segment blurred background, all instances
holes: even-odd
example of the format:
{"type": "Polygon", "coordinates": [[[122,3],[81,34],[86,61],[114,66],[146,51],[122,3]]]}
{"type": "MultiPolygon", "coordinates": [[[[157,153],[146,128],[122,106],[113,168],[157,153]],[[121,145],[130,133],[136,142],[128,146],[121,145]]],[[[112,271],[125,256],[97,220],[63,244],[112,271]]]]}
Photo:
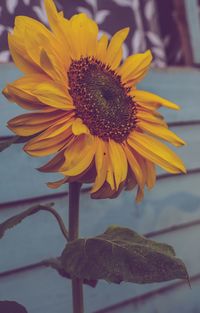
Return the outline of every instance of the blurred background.
{"type": "MultiPolygon", "coordinates": [[[[143,52],[150,48],[155,58],[150,73],[138,88],[154,92],[182,106],[181,112],[162,109],[162,113],[166,118],[172,130],[178,134],[187,142],[187,146],[177,151],[187,166],[188,174],[173,176],[164,173],[158,168],[158,180],[156,186],[150,193],[146,191],[144,201],[139,205],[134,204],[134,192],[124,192],[116,200],[91,200],[84,185],[81,197],[81,236],[91,236],[101,234],[111,223],[129,227],[153,239],[173,245],[179,257],[183,259],[189,271],[192,289],[183,281],[174,281],[166,283],[146,285],[139,285],[124,283],[120,285],[110,285],[103,281],[99,282],[96,288],[85,286],[86,313],[151,313],[200,312],[200,159],[200,2],[195,0],[56,0],[57,9],[64,11],[66,18],[78,12],[84,12],[98,23],[101,32],[105,32],[110,36],[121,28],[129,26],[131,30],[124,47],[124,57],[134,53],[143,52]]],[[[47,213],[42,212],[26,220],[18,227],[9,231],[0,243],[0,300],[14,300],[24,305],[29,313],[71,313],[71,297],[70,282],[59,276],[54,270],[42,267],[39,263],[44,259],[60,255],[64,245],[64,241],[54,220],[47,213]]],[[[48,189],[45,183],[60,178],[55,175],[38,173],[35,169],[46,162],[46,158],[41,159],[31,158],[22,151],[22,144],[12,146],[0,154],[0,222],[34,204],[54,202],[57,210],[67,222],[67,209],[68,201],[67,186],[54,191],[48,189]]],[[[22,75],[13,64],[8,50],[7,33],[13,29],[15,15],[28,15],[47,24],[43,0],[1,0],[0,8],[0,88],[22,75]]],[[[6,121],[24,111],[1,96],[0,103],[0,143],[14,136],[6,127],[6,121]]]]}

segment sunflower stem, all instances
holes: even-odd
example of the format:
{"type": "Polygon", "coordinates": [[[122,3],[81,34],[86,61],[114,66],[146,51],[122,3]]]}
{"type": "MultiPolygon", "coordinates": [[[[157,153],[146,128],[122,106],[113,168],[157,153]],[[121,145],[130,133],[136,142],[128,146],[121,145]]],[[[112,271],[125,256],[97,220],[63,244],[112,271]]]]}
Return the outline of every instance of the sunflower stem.
{"type": "MultiPolygon", "coordinates": [[[[69,241],[72,241],[78,238],[79,234],[79,203],[81,184],[77,182],[71,182],[73,183],[69,183],[69,241]]],[[[77,278],[73,278],[72,281],[72,286],[73,308],[73,313],[84,313],[83,296],[83,287],[82,280],[81,280],[77,278]]]]}

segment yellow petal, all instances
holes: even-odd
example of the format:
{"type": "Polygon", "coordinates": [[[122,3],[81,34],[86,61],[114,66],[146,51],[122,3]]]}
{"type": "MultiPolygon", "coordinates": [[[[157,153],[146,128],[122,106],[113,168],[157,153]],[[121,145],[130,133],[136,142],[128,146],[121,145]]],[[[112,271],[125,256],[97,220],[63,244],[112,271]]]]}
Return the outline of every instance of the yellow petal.
{"type": "Polygon", "coordinates": [[[64,178],[59,180],[55,182],[51,182],[47,183],[47,186],[52,189],[56,189],[63,185],[64,184],[68,182],[68,177],[64,177],[64,178]]]}
{"type": "Polygon", "coordinates": [[[154,112],[150,112],[142,110],[137,109],[136,116],[138,120],[143,120],[147,122],[150,122],[156,124],[164,126],[162,127],[167,127],[167,125],[164,119],[160,113],[159,115],[157,111],[156,113],[154,112]]]}
{"type": "Polygon", "coordinates": [[[54,137],[46,138],[42,140],[38,139],[40,135],[29,141],[24,147],[24,151],[30,155],[33,156],[46,156],[60,151],[66,147],[72,139],[71,136],[71,132],[69,129],[54,137]]]}
{"type": "Polygon", "coordinates": [[[121,145],[117,143],[113,140],[109,140],[108,146],[108,150],[110,158],[112,165],[115,181],[116,189],[118,189],[121,182],[125,181],[127,174],[128,166],[126,157],[124,151],[121,146],[121,145]]]}
{"type": "Polygon", "coordinates": [[[54,157],[48,162],[44,165],[37,169],[38,171],[43,172],[58,172],[61,166],[64,164],[65,160],[63,151],[59,152],[61,153],[56,154],[56,156],[54,157]]]}
{"type": "Polygon", "coordinates": [[[9,34],[8,35],[8,41],[9,49],[11,53],[13,60],[15,64],[21,71],[25,73],[42,72],[40,69],[31,59],[24,48],[24,47],[21,41],[20,43],[17,37],[16,39],[16,36],[9,34]]]}
{"type": "Polygon", "coordinates": [[[155,166],[150,160],[149,162],[146,158],[145,162],[146,166],[146,183],[149,190],[153,188],[155,184],[156,180],[156,173],[155,166]]]}
{"type": "MultiPolygon", "coordinates": [[[[161,104],[150,102],[141,102],[137,101],[137,107],[138,109],[147,110],[148,112],[152,112],[154,114],[156,113],[156,109],[157,111],[161,106],[161,104]]],[[[133,100],[135,100],[134,98],[133,96],[133,100]]]]}
{"type": "Polygon", "coordinates": [[[44,2],[46,10],[49,23],[51,28],[57,39],[62,46],[63,47],[63,51],[67,54],[67,58],[69,54],[73,59],[75,56],[75,54],[73,50],[73,37],[71,33],[71,29],[69,20],[63,17],[63,15],[58,13],[55,5],[53,1],[51,0],[45,0],[44,2]]]}
{"type": "Polygon", "coordinates": [[[84,124],[83,123],[82,119],[78,118],[76,118],[73,123],[72,126],[72,130],[73,134],[79,136],[77,135],[85,134],[89,134],[90,132],[87,126],[84,124]]]}
{"type": "Polygon", "coordinates": [[[80,13],[80,14],[75,15],[70,19],[71,33],[73,41],[73,47],[76,51],[77,57],[80,57],[81,55],[86,56],[92,56],[96,55],[96,48],[97,42],[98,28],[97,24],[91,19],[87,17],[84,13],[80,13]]]}
{"type": "Polygon", "coordinates": [[[16,91],[18,95],[25,98],[26,100],[34,102],[34,101],[44,105],[51,106],[55,108],[66,110],[70,110],[74,109],[73,101],[67,89],[63,84],[53,81],[49,79],[44,75],[38,74],[34,74],[30,75],[27,75],[15,81],[11,84],[7,86],[8,90],[15,88],[12,93],[14,96],[16,91]],[[17,87],[17,92],[16,90],[17,87]]]}
{"type": "MultiPolygon", "coordinates": [[[[54,79],[64,79],[66,75],[66,64],[69,62],[66,51],[65,54],[63,50],[63,45],[59,44],[58,40],[53,35],[46,27],[39,22],[31,18],[24,16],[18,16],[15,20],[15,24],[14,31],[10,37],[11,44],[14,48],[14,53],[17,52],[22,60],[21,62],[23,67],[24,61],[24,57],[26,62],[27,61],[31,64],[31,68],[26,70],[22,68],[25,73],[29,73],[34,71],[47,73],[49,75],[54,79]],[[40,61],[40,54],[43,49],[47,49],[50,59],[51,57],[51,62],[54,66],[54,75],[51,75],[51,73],[48,69],[41,66],[40,61]]],[[[19,64],[20,70],[22,66],[19,64]]],[[[17,67],[19,65],[16,63],[17,67]]]]}
{"type": "Polygon", "coordinates": [[[180,107],[174,103],[165,99],[160,97],[160,96],[154,94],[146,91],[137,90],[133,90],[129,93],[134,97],[134,101],[136,102],[145,103],[149,105],[149,107],[154,103],[164,106],[171,109],[178,110],[180,109],[180,107]]]}
{"type": "Polygon", "coordinates": [[[101,60],[103,63],[105,60],[106,54],[108,43],[108,38],[106,34],[103,34],[101,38],[99,40],[97,44],[97,50],[96,55],[97,59],[101,60]]]}
{"type": "Polygon", "coordinates": [[[101,139],[97,137],[95,138],[96,142],[95,163],[96,168],[96,172],[97,172],[95,181],[91,191],[91,193],[94,193],[98,191],[103,185],[106,179],[107,171],[107,160],[108,154],[107,147],[103,140],[101,140],[101,139]]]}
{"type": "Polygon", "coordinates": [[[139,187],[138,188],[136,198],[136,203],[140,203],[142,201],[144,197],[144,189],[139,187]]]}
{"type": "Polygon", "coordinates": [[[70,110],[75,108],[73,104],[72,105],[73,102],[68,92],[63,90],[63,89],[60,85],[50,81],[45,81],[47,82],[36,84],[34,88],[29,91],[34,95],[35,95],[38,100],[43,103],[56,108],[64,110],[70,110]]]}
{"type": "Polygon", "coordinates": [[[125,190],[128,191],[129,191],[135,188],[137,184],[137,182],[135,176],[130,167],[129,165],[127,177],[125,184],[125,190]]]}
{"type": "Polygon", "coordinates": [[[39,135],[36,140],[41,140],[54,137],[64,132],[69,129],[70,129],[70,132],[72,135],[71,126],[74,120],[73,113],[70,114],[63,115],[65,116],[61,118],[60,118],[56,121],[53,122],[51,127],[49,127],[46,131],[42,132],[43,133],[39,135]]]}
{"type": "Polygon", "coordinates": [[[116,33],[114,35],[111,40],[107,50],[106,59],[106,63],[111,66],[112,69],[116,69],[116,67],[120,64],[122,56],[122,45],[127,36],[129,32],[129,28],[126,28],[122,29],[116,33]]]}
{"type": "Polygon", "coordinates": [[[117,71],[118,74],[122,76],[122,81],[125,83],[129,83],[133,85],[138,83],[144,76],[148,70],[152,60],[152,55],[150,51],[151,50],[149,50],[144,53],[140,54],[136,54],[131,56],[127,58],[123,64],[117,71]]]}
{"type": "Polygon", "coordinates": [[[161,125],[157,125],[150,123],[148,123],[143,121],[139,121],[138,120],[137,125],[140,129],[149,133],[160,138],[164,139],[164,140],[169,142],[175,146],[181,146],[185,144],[185,142],[179,137],[174,133],[161,125]]]}
{"type": "Polygon", "coordinates": [[[109,155],[108,153],[107,166],[106,180],[110,187],[113,192],[117,191],[116,190],[115,186],[115,182],[114,173],[111,160],[110,159],[109,155]]]}
{"type": "Polygon", "coordinates": [[[29,136],[37,133],[42,131],[46,129],[54,123],[58,119],[63,117],[64,113],[59,111],[55,111],[53,112],[49,112],[48,114],[44,113],[40,113],[24,114],[16,117],[12,119],[8,122],[8,127],[18,135],[23,136],[29,136]]]}
{"type": "Polygon", "coordinates": [[[66,159],[64,164],[60,171],[63,175],[68,176],[75,176],[80,174],[86,170],[89,166],[93,160],[96,149],[95,140],[94,142],[94,137],[89,135],[81,135],[66,149],[65,153],[65,157],[66,159]]]}
{"type": "Polygon", "coordinates": [[[182,161],[175,153],[162,143],[155,139],[145,134],[140,133],[136,131],[132,132],[134,133],[131,133],[127,141],[130,146],[145,158],[149,160],[158,165],[167,171],[171,173],[175,173],[184,172],[185,174],[186,170],[185,167],[182,161]]]}
{"type": "Polygon", "coordinates": [[[48,74],[52,79],[64,79],[66,75],[64,72],[66,65],[66,60],[68,60],[66,53],[63,56],[63,48],[59,45],[57,40],[47,28],[43,25],[37,21],[31,18],[24,16],[20,16],[16,18],[16,28],[14,32],[15,36],[20,40],[23,41],[24,47],[24,52],[27,51],[27,53],[35,65],[39,67],[41,71],[48,74]],[[46,65],[47,53],[48,50],[48,66],[46,65]],[[53,75],[51,69],[53,65],[54,69],[54,73],[53,75]]]}
{"type": "Polygon", "coordinates": [[[140,163],[139,163],[134,155],[134,151],[129,147],[127,146],[129,145],[124,145],[124,151],[125,151],[128,162],[129,165],[131,169],[135,176],[136,180],[138,184],[141,188],[144,186],[144,172],[143,174],[142,169],[140,163]]]}
{"type": "Polygon", "coordinates": [[[91,193],[91,198],[94,199],[105,199],[109,198],[111,199],[117,196],[121,190],[121,188],[117,189],[119,190],[112,189],[108,182],[106,181],[105,181],[101,188],[96,191],[97,192],[91,193]]]}
{"type": "MultiPolygon", "coordinates": [[[[50,78],[56,81],[66,81],[67,84],[66,74],[68,70],[69,66],[69,61],[64,62],[60,60],[57,59],[54,54],[51,53],[51,51],[47,51],[43,48],[41,48],[41,51],[40,51],[38,63],[45,73],[49,75],[50,78]]],[[[67,60],[67,56],[65,59],[67,60]]]]}
{"type": "Polygon", "coordinates": [[[23,91],[17,87],[13,85],[7,85],[6,88],[4,88],[2,92],[3,94],[9,101],[14,102],[15,102],[23,108],[29,110],[39,110],[43,109],[48,106],[41,104],[37,98],[23,91]]]}

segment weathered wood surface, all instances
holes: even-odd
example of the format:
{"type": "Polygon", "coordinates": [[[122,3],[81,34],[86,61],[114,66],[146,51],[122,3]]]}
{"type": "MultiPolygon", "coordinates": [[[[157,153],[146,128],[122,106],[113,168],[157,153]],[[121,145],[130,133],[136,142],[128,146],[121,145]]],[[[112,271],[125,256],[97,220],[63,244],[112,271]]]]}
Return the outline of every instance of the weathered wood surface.
{"type": "MultiPolygon", "coordinates": [[[[123,192],[117,199],[109,200],[91,200],[88,194],[81,194],[81,236],[88,236],[102,232],[111,224],[116,224],[133,228],[140,233],[144,233],[149,232],[175,224],[181,223],[200,218],[200,196],[199,191],[200,179],[200,175],[196,174],[181,177],[162,179],[151,192],[147,192],[145,199],[141,204],[136,206],[134,202],[134,194],[131,192],[123,192]]],[[[41,212],[25,220],[18,226],[7,232],[5,236],[0,242],[0,251],[3,251],[0,260],[0,267],[1,271],[11,269],[14,267],[23,266],[29,263],[40,261],[41,259],[57,255],[62,249],[64,242],[63,238],[54,218],[46,212],[41,212]],[[9,258],[13,250],[15,254],[15,258],[9,258]]],[[[20,212],[29,206],[19,204],[11,208],[1,209],[0,212],[1,222],[11,216],[20,212]]],[[[67,211],[68,197],[65,196],[59,199],[54,199],[55,207],[62,216],[67,220],[67,211]]]]}
{"type": "MultiPolygon", "coordinates": [[[[142,205],[134,206],[134,194],[125,192],[118,198],[114,200],[91,200],[87,194],[82,194],[81,209],[81,236],[88,236],[100,233],[106,229],[109,224],[118,224],[132,228],[141,233],[146,233],[176,224],[200,219],[200,174],[161,179],[150,193],[146,192],[142,205]]],[[[30,217],[19,226],[7,232],[5,236],[0,242],[0,272],[37,262],[46,258],[59,255],[64,245],[64,240],[52,216],[45,212],[41,212],[37,215],[30,217]]],[[[15,275],[8,276],[0,279],[0,299],[8,299],[20,302],[27,307],[29,313],[71,313],[71,298],[70,283],[66,281],[51,269],[39,268],[15,275]]],[[[1,176],[0,189],[0,203],[60,192],[49,190],[44,183],[54,179],[56,175],[41,174],[34,169],[45,161],[37,158],[31,158],[21,151],[21,145],[16,145],[0,154],[0,172],[1,176]]],[[[163,113],[169,121],[200,120],[199,98],[200,74],[198,70],[172,70],[163,71],[152,71],[146,80],[141,84],[141,88],[160,94],[182,105],[182,111],[178,112],[165,109],[163,113]]],[[[158,288],[167,284],[156,284],[143,286],[129,284],[111,285],[100,281],[96,289],[85,287],[86,297],[86,312],[90,313],[102,308],[158,288]]],[[[107,313],[152,312],[186,312],[190,304],[200,307],[199,293],[199,284],[193,286],[192,292],[187,287],[180,291],[170,293],[138,307],[130,306],[124,306],[123,310],[113,309],[107,313]],[[181,300],[184,305],[179,306],[181,300]]],[[[153,238],[174,245],[178,255],[185,261],[191,275],[200,272],[200,248],[199,243],[200,227],[196,227],[167,234],[153,238]]],[[[199,161],[200,147],[199,141],[200,125],[193,126],[189,125],[182,127],[176,127],[172,129],[188,142],[188,146],[177,150],[189,169],[200,167],[199,161]]],[[[8,119],[20,113],[20,109],[15,105],[8,102],[1,97],[0,134],[4,136],[10,134],[4,125],[8,119]]],[[[6,66],[1,64],[1,72],[5,73],[0,78],[0,88],[8,82],[18,77],[18,73],[11,64],[6,66]]],[[[0,222],[28,207],[27,204],[18,204],[0,210],[0,222]]],[[[54,200],[59,213],[67,220],[67,195],[54,200]]]]}
{"type": "MultiPolygon", "coordinates": [[[[195,119],[200,119],[200,112],[198,111],[199,105],[199,93],[200,77],[199,70],[187,68],[185,69],[172,68],[165,70],[151,70],[149,73],[139,86],[142,89],[157,93],[161,96],[165,97],[174,102],[182,106],[182,110],[179,112],[166,109],[164,113],[168,121],[182,121],[190,119],[197,120],[195,119]]],[[[1,94],[0,101],[0,107],[1,111],[0,120],[0,136],[6,136],[12,133],[5,126],[9,119],[25,111],[21,109],[15,104],[8,102],[1,94]]],[[[0,81],[0,89],[2,90],[6,84],[18,78],[23,75],[14,67],[12,63],[8,64],[1,64],[0,67],[1,72],[0,81]]]]}
{"type": "MultiPolygon", "coordinates": [[[[1,165],[0,166],[0,171],[2,179],[0,182],[0,203],[18,200],[31,197],[35,197],[59,192],[67,190],[67,185],[56,190],[49,189],[46,184],[46,182],[55,180],[60,178],[61,176],[57,174],[46,174],[38,172],[36,168],[45,163],[47,159],[45,158],[32,158],[23,152],[22,145],[14,145],[9,148],[0,154],[1,165]]],[[[200,125],[193,126],[188,126],[171,128],[187,142],[187,145],[178,149],[174,149],[183,159],[188,169],[192,169],[200,167],[199,155],[200,153],[200,125]]],[[[159,168],[158,173],[162,172],[159,168]]]]}
{"type": "MultiPolygon", "coordinates": [[[[34,169],[38,167],[46,162],[47,158],[31,158],[22,151],[22,145],[14,145],[0,154],[0,173],[3,178],[0,183],[0,203],[6,202],[60,192],[65,190],[65,186],[57,190],[51,190],[46,186],[45,182],[56,180],[60,176],[49,174],[42,174],[34,169]]],[[[161,109],[168,121],[173,121],[200,120],[199,99],[200,71],[192,69],[181,70],[175,69],[161,71],[151,71],[145,80],[141,84],[140,88],[155,92],[183,106],[181,111],[174,111],[166,109],[161,109]]],[[[186,164],[189,169],[199,166],[199,141],[200,125],[190,126],[176,127],[172,129],[185,139],[189,145],[176,151],[183,158],[186,164]]],[[[8,119],[22,112],[18,106],[9,102],[1,95],[0,102],[1,115],[0,116],[0,133],[2,137],[11,134],[9,130],[5,126],[8,119]]],[[[2,65],[1,70],[2,74],[0,78],[0,89],[8,82],[20,76],[20,73],[16,70],[12,64],[2,65]]]]}
{"type": "MultiPolygon", "coordinates": [[[[140,208],[135,208],[131,205],[127,203],[127,208],[124,208],[124,200],[121,207],[114,202],[112,207],[105,208],[106,202],[102,210],[102,203],[97,207],[93,207],[91,202],[85,194],[81,214],[81,235],[87,235],[100,233],[105,229],[108,224],[113,223],[120,224],[125,226],[134,227],[141,232],[145,232],[149,230],[156,229],[192,219],[200,218],[199,197],[196,206],[188,207],[189,203],[193,203],[195,197],[195,193],[189,195],[188,191],[181,189],[182,199],[174,191],[175,196],[173,198],[173,191],[179,183],[171,181],[167,183],[163,181],[157,191],[159,195],[158,199],[152,199],[152,195],[140,208]],[[165,193],[165,199],[159,188],[168,188],[169,184],[171,185],[170,194],[165,193]],[[188,200],[188,204],[183,195],[184,194],[188,200]]],[[[70,282],[58,276],[57,273],[50,269],[37,268],[39,269],[32,270],[0,279],[0,291],[1,299],[13,299],[25,305],[30,313],[41,313],[45,312],[60,313],[64,313],[67,306],[67,312],[71,313],[71,299],[70,282]]],[[[62,248],[63,241],[59,231],[57,230],[53,219],[42,213],[23,222],[20,227],[9,231],[6,236],[2,241],[0,246],[1,256],[0,269],[7,269],[43,259],[50,256],[59,254],[62,248]]],[[[169,284],[136,285],[124,283],[120,285],[111,285],[101,281],[94,290],[90,287],[85,287],[86,307],[86,312],[90,313],[103,308],[167,285],[169,284]]],[[[200,249],[199,245],[200,227],[196,226],[167,234],[161,235],[154,238],[156,240],[171,244],[175,247],[178,256],[182,258],[187,265],[190,275],[192,275],[200,272],[200,265],[198,261],[200,257],[200,249]]],[[[177,306],[183,305],[179,301],[183,294],[179,289],[168,293],[164,296],[145,305],[145,311],[142,310],[142,303],[139,311],[134,307],[135,312],[153,312],[157,306],[158,312],[168,312],[162,310],[164,304],[170,301],[170,312],[177,312],[177,306]]],[[[184,289],[184,296],[188,306],[200,305],[198,295],[199,285],[192,285],[192,292],[187,285],[184,289]]],[[[110,312],[133,312],[133,305],[124,306],[123,310],[115,309],[107,311],[110,312]]],[[[56,205],[64,208],[61,210],[64,216],[66,199],[56,205]]],[[[11,212],[5,212],[5,215],[9,216],[11,212]]],[[[194,181],[195,185],[199,184],[199,181],[194,181]]]]}
{"type": "Polygon", "coordinates": [[[191,40],[191,44],[193,52],[193,59],[195,64],[200,64],[200,22],[199,9],[199,5],[198,0],[184,0],[186,14],[188,27],[191,40]]]}

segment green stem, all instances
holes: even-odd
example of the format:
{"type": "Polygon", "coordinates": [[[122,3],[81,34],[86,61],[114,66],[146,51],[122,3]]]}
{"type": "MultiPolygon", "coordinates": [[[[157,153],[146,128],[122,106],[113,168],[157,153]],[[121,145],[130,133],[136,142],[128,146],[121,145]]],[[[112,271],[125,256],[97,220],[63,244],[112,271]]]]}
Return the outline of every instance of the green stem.
{"type": "MultiPolygon", "coordinates": [[[[77,182],[72,182],[74,183],[69,183],[69,241],[72,241],[78,238],[79,234],[79,204],[80,192],[81,184],[77,182]]],[[[73,278],[72,281],[72,286],[73,308],[73,313],[84,313],[83,302],[83,289],[82,280],[81,280],[77,278],[73,278]]]]}

